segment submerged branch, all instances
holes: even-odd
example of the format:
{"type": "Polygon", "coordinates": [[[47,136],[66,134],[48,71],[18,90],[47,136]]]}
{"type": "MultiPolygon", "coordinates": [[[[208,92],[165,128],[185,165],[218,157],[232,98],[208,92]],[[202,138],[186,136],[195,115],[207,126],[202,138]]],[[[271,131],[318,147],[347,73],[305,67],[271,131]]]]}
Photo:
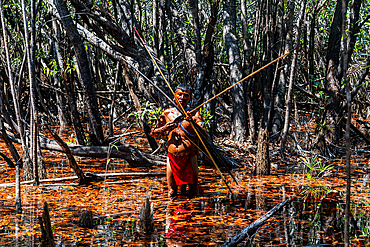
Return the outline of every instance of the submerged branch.
{"type": "Polygon", "coordinates": [[[230,240],[223,244],[221,247],[231,247],[236,246],[246,238],[252,235],[256,231],[263,225],[266,223],[269,218],[280,210],[292,200],[292,199],[288,198],[283,202],[279,204],[274,207],[268,212],[257,220],[252,223],[245,228],[230,240]]]}

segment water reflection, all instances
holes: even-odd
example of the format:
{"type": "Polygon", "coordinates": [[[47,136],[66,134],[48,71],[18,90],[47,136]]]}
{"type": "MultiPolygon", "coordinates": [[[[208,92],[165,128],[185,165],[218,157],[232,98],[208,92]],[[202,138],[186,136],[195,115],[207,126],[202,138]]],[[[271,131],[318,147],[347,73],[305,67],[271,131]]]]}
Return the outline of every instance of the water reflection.
{"type": "MultiPolygon", "coordinates": [[[[275,215],[249,241],[254,246],[278,245],[293,246],[323,245],[328,244],[336,246],[342,244],[343,232],[344,201],[341,193],[330,188],[301,186],[279,185],[272,183],[267,183],[265,178],[254,178],[250,184],[243,184],[232,194],[222,191],[213,190],[209,187],[205,187],[201,197],[190,199],[182,196],[171,201],[157,195],[166,194],[160,190],[164,183],[160,181],[158,186],[154,180],[149,183],[136,183],[136,186],[125,187],[125,192],[120,186],[106,185],[96,185],[89,187],[48,187],[50,188],[23,187],[24,213],[18,216],[9,210],[2,210],[12,208],[13,200],[1,200],[1,218],[9,217],[9,225],[0,225],[0,246],[38,246],[38,229],[37,218],[41,213],[42,203],[46,198],[50,204],[51,219],[58,246],[130,246],[135,244],[142,246],[219,246],[252,222],[260,217],[273,207],[293,194],[300,196],[280,212],[275,215]],[[154,203],[154,211],[155,231],[150,234],[142,233],[137,225],[138,215],[135,211],[146,195],[151,195],[151,199],[154,203]],[[94,215],[99,216],[114,212],[122,212],[133,211],[132,215],[124,215],[114,218],[108,218],[97,225],[92,229],[83,228],[73,222],[83,210],[93,209],[94,215]],[[98,198],[97,202],[103,206],[95,205],[90,198],[98,198]],[[74,198],[74,194],[83,195],[84,198],[74,198]]],[[[352,236],[362,236],[362,242],[369,245],[370,221],[369,206],[363,203],[353,203],[352,236]]],[[[369,193],[368,185],[361,187],[363,193],[369,193]]],[[[5,194],[7,190],[2,190],[0,194],[5,194]]],[[[249,240],[245,240],[243,244],[247,244],[249,240]]]]}

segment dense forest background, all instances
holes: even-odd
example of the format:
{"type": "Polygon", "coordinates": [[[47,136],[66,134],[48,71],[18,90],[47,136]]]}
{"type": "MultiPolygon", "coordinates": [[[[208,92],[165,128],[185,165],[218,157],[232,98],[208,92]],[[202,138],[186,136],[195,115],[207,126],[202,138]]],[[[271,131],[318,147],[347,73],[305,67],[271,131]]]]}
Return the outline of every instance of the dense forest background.
{"type": "MultiPolygon", "coordinates": [[[[256,174],[269,174],[270,167],[268,143],[276,145],[282,158],[290,152],[303,150],[307,153],[330,158],[340,157],[345,149],[350,150],[349,133],[355,133],[368,146],[370,142],[368,133],[369,103],[370,33],[370,4],[368,0],[299,0],[263,0],[259,1],[213,0],[204,1],[200,0],[178,1],[160,0],[102,1],[78,0],[14,1],[2,0],[0,7],[1,20],[0,83],[0,135],[6,144],[8,150],[0,150],[0,155],[11,166],[23,166],[23,180],[37,180],[47,177],[41,149],[65,151],[75,172],[85,180],[72,155],[106,157],[109,150],[108,145],[120,138],[113,125],[119,120],[131,116],[136,117],[140,126],[153,123],[160,110],[170,106],[169,100],[160,93],[158,87],[172,98],[161,72],[173,88],[180,83],[189,83],[194,89],[193,107],[197,106],[271,62],[276,61],[203,106],[202,115],[208,120],[210,136],[227,135],[231,141],[241,146],[258,146],[256,174]],[[298,112],[309,112],[315,116],[314,132],[303,133],[305,141],[300,143],[290,129],[296,122],[298,112]],[[73,127],[73,145],[64,145],[58,135],[63,134],[69,125],[73,127]],[[155,66],[145,46],[153,56],[160,69],[155,66]],[[22,150],[15,148],[13,143],[21,143],[22,150]],[[46,131],[56,142],[45,138],[46,131]],[[356,126],[350,121],[356,116],[356,126]]],[[[121,143],[120,149],[115,155],[128,161],[131,166],[149,166],[163,161],[143,150],[121,143]]]]}
{"type": "MultiPolygon", "coordinates": [[[[113,135],[112,126],[116,117],[130,110],[140,111],[151,102],[150,107],[168,107],[168,102],[148,80],[162,88],[166,93],[170,92],[134,29],[138,30],[172,87],[180,83],[189,83],[194,89],[193,106],[196,106],[265,65],[290,51],[285,57],[231,89],[206,105],[206,109],[215,116],[216,123],[222,118],[228,122],[230,138],[239,143],[256,143],[258,131],[265,130],[270,139],[280,143],[281,152],[284,152],[293,107],[316,109],[319,113],[315,135],[310,135],[306,149],[314,150],[318,154],[336,156],[336,148],[343,136],[346,116],[348,116],[346,86],[349,92],[352,108],[359,117],[366,119],[369,113],[367,100],[369,55],[369,10],[367,1],[217,1],[192,1],[183,2],[157,0],[153,1],[74,1],[2,2],[1,77],[1,109],[2,119],[14,134],[18,135],[25,151],[22,156],[26,178],[33,178],[33,163],[37,162],[38,147],[36,139],[43,119],[53,126],[58,125],[62,133],[66,125],[73,125],[78,145],[107,145],[113,135]],[[31,133],[31,142],[27,144],[27,133],[31,133]]],[[[212,133],[221,131],[215,123],[211,129],[212,133]]],[[[13,158],[21,157],[13,152],[13,158]]]]}

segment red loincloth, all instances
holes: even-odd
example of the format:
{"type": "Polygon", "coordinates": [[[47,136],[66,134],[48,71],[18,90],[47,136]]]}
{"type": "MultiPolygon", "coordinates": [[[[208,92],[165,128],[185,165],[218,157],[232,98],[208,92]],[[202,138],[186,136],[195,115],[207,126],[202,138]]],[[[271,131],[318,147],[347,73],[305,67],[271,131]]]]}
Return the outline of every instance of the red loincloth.
{"type": "Polygon", "coordinates": [[[193,171],[191,163],[190,158],[196,155],[196,154],[195,150],[189,154],[184,156],[174,156],[169,153],[166,155],[168,156],[172,171],[174,179],[175,179],[176,185],[189,184],[193,183],[193,171]]]}

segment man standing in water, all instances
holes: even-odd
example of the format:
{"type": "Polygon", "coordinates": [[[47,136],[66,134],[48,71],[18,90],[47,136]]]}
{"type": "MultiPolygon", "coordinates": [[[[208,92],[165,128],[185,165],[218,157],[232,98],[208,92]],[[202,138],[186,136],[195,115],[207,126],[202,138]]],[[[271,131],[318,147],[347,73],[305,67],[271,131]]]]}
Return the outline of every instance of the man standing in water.
{"type": "MultiPolygon", "coordinates": [[[[161,115],[157,126],[151,132],[152,137],[157,137],[165,134],[168,135],[167,150],[168,150],[167,159],[167,170],[166,168],[168,191],[168,196],[173,197],[177,196],[177,185],[181,185],[181,194],[185,194],[187,183],[189,186],[190,197],[198,195],[198,166],[197,157],[198,151],[196,145],[198,145],[197,137],[195,132],[187,118],[183,119],[178,122],[173,121],[182,114],[174,107],[165,110],[161,115]]],[[[176,96],[179,102],[185,111],[188,112],[192,109],[187,105],[191,103],[192,97],[192,88],[186,84],[180,84],[176,89],[176,96]]],[[[198,112],[196,111],[187,116],[202,128],[202,132],[206,134],[206,130],[203,128],[203,124],[198,112]]]]}

